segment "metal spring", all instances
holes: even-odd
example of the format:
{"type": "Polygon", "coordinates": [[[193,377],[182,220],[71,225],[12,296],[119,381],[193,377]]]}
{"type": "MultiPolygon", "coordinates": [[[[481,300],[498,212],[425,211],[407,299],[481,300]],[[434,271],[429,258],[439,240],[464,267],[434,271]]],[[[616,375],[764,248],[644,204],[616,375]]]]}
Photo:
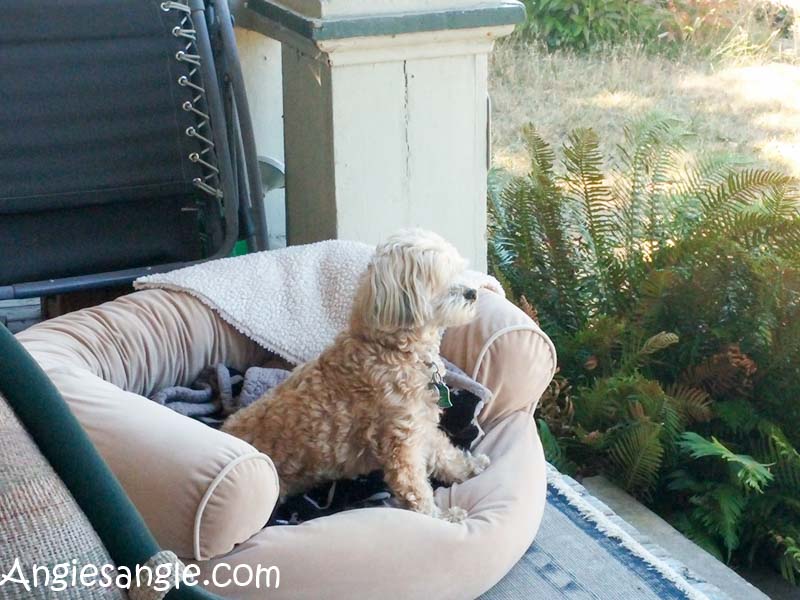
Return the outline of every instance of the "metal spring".
{"type": "Polygon", "coordinates": [[[213,165],[202,159],[200,153],[194,152],[189,155],[190,162],[191,161],[202,165],[208,169],[218,173],[218,169],[213,165]]]}
{"type": "Polygon", "coordinates": [[[189,63],[197,66],[201,66],[200,60],[200,56],[195,54],[190,54],[182,50],[177,52],[175,56],[176,60],[189,63]]]}
{"type": "Polygon", "coordinates": [[[197,131],[194,127],[188,127],[185,132],[187,136],[196,138],[202,141],[208,145],[208,146],[213,148],[214,144],[212,140],[201,135],[197,131]]]}
{"type": "Polygon", "coordinates": [[[184,29],[179,26],[177,26],[172,29],[173,36],[178,37],[183,37],[192,40],[192,41],[196,40],[196,32],[191,29],[184,29]]]}
{"type": "Polygon", "coordinates": [[[185,46],[175,54],[175,60],[190,65],[189,75],[182,75],[176,80],[180,86],[190,88],[196,92],[191,101],[185,101],[182,105],[183,110],[193,113],[198,119],[196,126],[186,128],[185,135],[198,141],[205,146],[200,152],[192,152],[188,157],[190,161],[199,165],[203,173],[203,177],[197,177],[192,180],[193,185],[204,192],[218,199],[223,199],[223,194],[219,184],[219,169],[206,159],[214,149],[214,144],[209,134],[203,135],[200,131],[210,130],[210,116],[197,108],[205,96],[205,90],[200,83],[199,67],[201,66],[201,57],[198,53],[195,45],[196,33],[191,16],[191,10],[186,2],[167,0],[160,3],[160,9],[166,12],[173,10],[183,13],[180,24],[172,29],[173,36],[187,40],[185,46]]]}
{"type": "Polygon", "coordinates": [[[176,10],[181,11],[187,14],[190,14],[191,10],[188,5],[180,2],[170,1],[165,1],[160,4],[160,8],[165,12],[172,10],[176,10]]]}

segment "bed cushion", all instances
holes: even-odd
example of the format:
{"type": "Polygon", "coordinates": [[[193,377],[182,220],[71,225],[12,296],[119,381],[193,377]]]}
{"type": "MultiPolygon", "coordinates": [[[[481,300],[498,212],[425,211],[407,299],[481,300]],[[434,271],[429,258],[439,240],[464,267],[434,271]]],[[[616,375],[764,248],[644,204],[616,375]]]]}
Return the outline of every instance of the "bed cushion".
{"type": "MultiPolygon", "coordinates": [[[[206,365],[221,362],[240,370],[270,357],[194,297],[175,291],[148,290],[46,322],[17,336],[47,371],[139,509],[161,545],[195,561],[208,576],[219,563],[233,570],[238,564],[280,566],[281,586],[268,592],[273,598],[474,598],[499,580],[531,544],[542,515],[545,501],[544,455],[530,413],[555,370],[555,354],[549,340],[526,315],[497,294],[481,291],[476,321],[446,333],[442,353],[495,393],[480,419],[487,433],[479,448],[494,460],[484,473],[462,484],[436,490],[436,502],[443,510],[454,505],[466,509],[469,517],[462,523],[450,523],[403,510],[387,508],[353,510],[294,526],[263,528],[277,499],[277,478],[270,460],[245,443],[181,416],[142,397],[167,385],[188,385],[206,365]]],[[[265,590],[254,585],[218,589],[225,597],[263,598],[265,590]]]]}
{"type": "Polygon", "coordinates": [[[222,575],[232,573],[241,565],[260,565],[265,569],[275,566],[280,574],[280,587],[275,588],[275,575],[273,571],[270,589],[265,589],[266,576],[260,577],[260,586],[209,586],[210,590],[226,597],[242,600],[300,600],[314,598],[329,600],[392,599],[415,600],[473,600],[500,580],[527,550],[537,531],[544,511],[546,482],[545,463],[534,423],[526,412],[517,411],[499,420],[478,446],[478,451],[487,453],[493,459],[490,467],[480,475],[461,484],[436,490],[436,503],[443,508],[457,506],[468,510],[469,516],[463,523],[449,523],[406,510],[391,508],[370,508],[346,511],[295,526],[271,527],[265,529],[224,557],[199,563],[200,578],[211,580],[216,568],[222,584],[228,581],[222,575]]]}
{"type": "Polygon", "coordinates": [[[540,398],[555,374],[557,363],[556,352],[551,340],[530,317],[503,297],[483,288],[479,293],[479,317],[466,325],[446,330],[441,347],[442,354],[476,380],[492,391],[494,398],[481,415],[484,426],[488,427],[518,410],[533,412],[540,398]]]}
{"type": "Polygon", "coordinates": [[[49,375],[144,518],[159,543],[184,558],[205,559],[224,554],[265,526],[278,497],[277,475],[271,460],[248,444],[174,412],[145,398],[166,385],[190,383],[203,367],[220,361],[239,368],[265,360],[266,354],[213,315],[204,305],[184,294],[150,291],[127,296],[100,306],[75,312],[40,324],[18,334],[18,338],[49,375]]]}

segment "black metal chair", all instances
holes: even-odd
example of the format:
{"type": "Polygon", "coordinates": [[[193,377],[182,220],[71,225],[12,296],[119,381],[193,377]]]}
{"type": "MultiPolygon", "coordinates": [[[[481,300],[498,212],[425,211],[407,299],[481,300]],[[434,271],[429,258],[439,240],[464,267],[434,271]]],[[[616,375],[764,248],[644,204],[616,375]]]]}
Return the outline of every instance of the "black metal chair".
{"type": "Polygon", "coordinates": [[[227,2],[211,0],[5,0],[0,25],[0,300],[34,297],[128,283],[142,274],[172,269],[185,264],[229,255],[236,241],[245,238],[251,251],[267,248],[262,186],[249,113],[227,2]]]}

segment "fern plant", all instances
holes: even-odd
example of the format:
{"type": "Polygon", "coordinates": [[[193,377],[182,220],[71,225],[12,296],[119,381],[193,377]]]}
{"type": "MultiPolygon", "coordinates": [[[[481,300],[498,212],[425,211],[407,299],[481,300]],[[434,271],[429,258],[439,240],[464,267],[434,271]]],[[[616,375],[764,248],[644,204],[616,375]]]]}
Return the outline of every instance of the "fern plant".
{"type": "Polygon", "coordinates": [[[532,126],[523,131],[531,159],[529,174],[520,178],[493,171],[489,187],[489,263],[509,294],[549,332],[559,350],[560,376],[541,402],[540,429],[548,456],[558,467],[580,474],[603,472],[655,508],[689,536],[722,559],[736,564],[768,559],[789,581],[800,581],[800,339],[800,196],[795,181],[778,172],[745,168],[734,159],[717,157],[688,160],[683,145],[687,135],[679,123],[667,118],[653,117],[627,127],[617,157],[603,157],[594,131],[578,130],[569,135],[558,157],[532,126]]]}

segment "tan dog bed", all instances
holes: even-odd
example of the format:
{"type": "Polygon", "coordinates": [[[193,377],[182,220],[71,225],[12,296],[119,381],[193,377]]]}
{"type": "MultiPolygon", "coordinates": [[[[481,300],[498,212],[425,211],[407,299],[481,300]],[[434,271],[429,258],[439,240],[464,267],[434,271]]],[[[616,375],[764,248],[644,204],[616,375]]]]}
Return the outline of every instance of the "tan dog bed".
{"type": "Polygon", "coordinates": [[[17,335],[53,380],[164,548],[201,567],[201,579],[210,578],[215,565],[223,564],[222,577],[241,564],[279,567],[280,588],[208,585],[209,589],[229,598],[388,598],[474,598],[494,585],[524,553],[536,533],[545,505],[545,461],[530,412],[555,371],[555,356],[551,342],[528,317],[500,296],[483,290],[479,297],[479,317],[469,325],[446,332],[441,353],[495,393],[479,418],[487,434],[477,449],[493,458],[486,472],[462,484],[436,490],[440,507],[461,506],[470,514],[463,523],[455,524],[392,508],[353,510],[298,525],[263,528],[277,500],[277,479],[271,460],[245,443],[146,399],[156,390],[172,385],[188,385],[207,365],[221,362],[239,369],[265,360],[265,351],[230,326],[204,304],[184,292],[148,290],[39,324],[17,335]]]}

